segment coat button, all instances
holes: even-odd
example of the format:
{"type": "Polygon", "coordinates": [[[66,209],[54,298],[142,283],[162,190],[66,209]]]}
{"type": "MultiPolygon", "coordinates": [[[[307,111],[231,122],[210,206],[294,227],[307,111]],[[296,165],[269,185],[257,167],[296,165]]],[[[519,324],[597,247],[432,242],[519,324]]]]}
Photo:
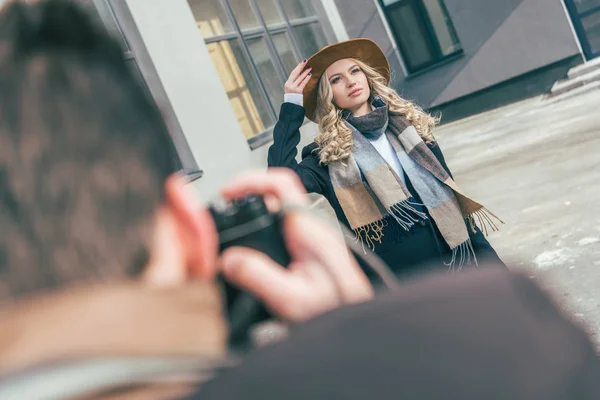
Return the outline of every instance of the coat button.
{"type": "Polygon", "coordinates": [[[419,222],[422,226],[426,226],[427,225],[427,221],[424,219],[423,219],[419,222]]]}

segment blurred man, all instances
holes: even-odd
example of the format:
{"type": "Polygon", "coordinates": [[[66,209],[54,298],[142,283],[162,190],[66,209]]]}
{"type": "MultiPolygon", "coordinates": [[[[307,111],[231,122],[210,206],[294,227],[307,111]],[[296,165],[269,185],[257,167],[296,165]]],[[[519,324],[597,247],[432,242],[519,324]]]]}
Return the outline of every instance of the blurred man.
{"type": "MultiPolygon", "coordinates": [[[[298,323],[340,305],[339,287],[347,302],[370,299],[373,289],[330,228],[301,214],[286,219],[287,238],[294,263],[294,271],[284,270],[259,253],[234,248],[218,261],[216,229],[208,211],[186,187],[186,180],[177,175],[169,148],[168,134],[159,113],[125,65],[119,45],[83,11],[66,0],[34,2],[10,2],[0,12],[0,302],[4,305],[0,341],[0,373],[5,375],[58,361],[100,356],[111,357],[131,355],[153,357],[187,356],[219,358],[226,354],[227,333],[215,279],[220,262],[227,279],[256,294],[280,318],[298,323]],[[321,266],[333,260],[339,282],[334,282],[321,266]],[[303,229],[313,225],[312,234],[303,229]]],[[[307,202],[294,176],[281,170],[248,175],[225,189],[229,198],[252,192],[290,203],[307,202]]]]}
{"type": "MultiPolygon", "coordinates": [[[[197,398],[218,399],[370,398],[445,399],[600,399],[598,359],[585,335],[560,315],[544,295],[525,278],[494,270],[454,277],[436,277],[367,302],[373,295],[368,282],[330,228],[303,214],[295,212],[285,218],[285,238],[293,261],[288,271],[261,254],[245,249],[232,249],[218,258],[215,226],[208,213],[187,190],[185,181],[176,175],[168,151],[168,136],[159,114],[125,67],[119,46],[76,7],[62,0],[8,4],[0,14],[0,290],[2,326],[0,330],[0,398],[186,399],[193,390],[197,398]],[[214,375],[214,368],[227,362],[227,332],[214,279],[219,267],[227,279],[256,295],[280,318],[299,324],[288,341],[248,354],[241,365],[217,374],[214,380],[198,388],[198,383],[214,375]],[[318,316],[344,303],[360,303],[318,316]]],[[[223,195],[230,200],[253,192],[271,198],[270,203],[303,205],[307,202],[298,180],[286,171],[245,175],[225,188],[223,195]]]]}

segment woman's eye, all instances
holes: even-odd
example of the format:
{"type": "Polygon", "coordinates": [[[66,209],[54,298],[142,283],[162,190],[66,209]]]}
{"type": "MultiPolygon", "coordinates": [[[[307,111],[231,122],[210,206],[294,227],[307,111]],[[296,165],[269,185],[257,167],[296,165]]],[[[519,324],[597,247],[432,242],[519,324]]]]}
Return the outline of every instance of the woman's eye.
{"type": "Polygon", "coordinates": [[[357,73],[361,71],[359,70],[361,69],[357,68],[353,70],[352,69],[352,74],[356,74],[357,73]]]}
{"type": "Polygon", "coordinates": [[[338,77],[334,78],[331,82],[331,84],[335,84],[335,83],[339,82],[340,79],[341,78],[338,77]]]}

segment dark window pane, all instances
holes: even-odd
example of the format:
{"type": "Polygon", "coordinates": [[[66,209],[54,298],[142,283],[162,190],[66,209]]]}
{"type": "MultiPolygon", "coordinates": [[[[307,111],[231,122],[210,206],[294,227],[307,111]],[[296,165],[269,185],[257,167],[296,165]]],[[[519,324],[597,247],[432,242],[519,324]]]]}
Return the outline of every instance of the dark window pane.
{"type": "Polygon", "coordinates": [[[410,2],[406,2],[401,4],[399,3],[388,8],[388,16],[391,27],[394,32],[399,45],[402,51],[403,56],[409,70],[414,70],[431,63],[435,61],[435,54],[431,48],[425,28],[418,17],[416,10],[410,2]]]}
{"type": "Polygon", "coordinates": [[[292,29],[295,36],[296,42],[299,46],[302,57],[308,58],[314,54],[327,44],[326,38],[321,26],[317,23],[297,26],[292,29]]]}
{"type": "Polygon", "coordinates": [[[251,54],[254,63],[259,73],[262,82],[268,94],[269,99],[273,105],[278,105],[282,103],[283,99],[283,87],[278,77],[277,71],[270,53],[265,38],[257,38],[255,39],[246,40],[247,45],[251,54]]]}
{"type": "Polygon", "coordinates": [[[586,34],[588,40],[590,45],[591,51],[594,54],[600,53],[600,12],[589,15],[581,19],[581,21],[585,30],[586,34]]]}
{"type": "Polygon", "coordinates": [[[600,7],[600,0],[575,0],[574,2],[576,6],[578,13],[583,13],[597,7],[600,7]]]}
{"type": "Polygon", "coordinates": [[[202,34],[205,39],[229,33],[234,31],[233,25],[230,20],[229,20],[220,0],[188,0],[188,2],[202,34]]]}
{"type": "Polygon", "coordinates": [[[311,3],[311,0],[281,0],[282,5],[288,19],[292,20],[302,18],[315,16],[317,15],[315,10],[311,3]]]}
{"type": "Polygon", "coordinates": [[[279,25],[284,23],[284,20],[276,6],[273,0],[257,0],[258,7],[267,26],[272,25],[279,25]]]}
{"type": "Polygon", "coordinates": [[[440,0],[424,0],[424,4],[428,14],[429,19],[434,30],[435,35],[439,44],[440,52],[442,56],[450,55],[462,49],[461,48],[459,41],[444,5],[440,0]]]}
{"type": "Polygon", "coordinates": [[[389,22],[401,50],[406,66],[410,72],[432,65],[462,50],[461,45],[443,0],[381,0],[389,22]]]}
{"type": "Polygon", "coordinates": [[[292,45],[287,33],[281,33],[272,35],[272,39],[276,48],[278,54],[282,62],[284,68],[287,75],[289,75],[294,68],[298,64],[299,60],[297,60],[292,49],[292,45]]]}
{"type": "Polygon", "coordinates": [[[207,46],[213,62],[219,74],[241,128],[246,138],[250,138],[264,131],[274,125],[274,118],[257,82],[252,73],[251,66],[243,53],[239,39],[224,41],[208,44],[207,46]]]}

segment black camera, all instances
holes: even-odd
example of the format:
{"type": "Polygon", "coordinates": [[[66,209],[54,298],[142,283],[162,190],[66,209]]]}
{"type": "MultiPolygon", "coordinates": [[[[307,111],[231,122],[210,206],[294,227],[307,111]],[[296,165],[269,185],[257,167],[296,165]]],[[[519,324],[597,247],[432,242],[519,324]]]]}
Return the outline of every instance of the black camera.
{"type": "MultiPolygon", "coordinates": [[[[227,204],[223,207],[213,206],[209,209],[216,224],[218,232],[221,252],[230,247],[246,247],[262,252],[284,267],[288,266],[290,262],[290,257],[285,245],[283,231],[283,216],[279,213],[273,213],[269,211],[262,197],[255,195],[250,195],[227,204]]],[[[254,297],[221,279],[223,284],[230,330],[230,343],[234,346],[241,347],[247,345],[249,332],[253,325],[264,321],[272,317],[262,304],[254,297]]]]}

